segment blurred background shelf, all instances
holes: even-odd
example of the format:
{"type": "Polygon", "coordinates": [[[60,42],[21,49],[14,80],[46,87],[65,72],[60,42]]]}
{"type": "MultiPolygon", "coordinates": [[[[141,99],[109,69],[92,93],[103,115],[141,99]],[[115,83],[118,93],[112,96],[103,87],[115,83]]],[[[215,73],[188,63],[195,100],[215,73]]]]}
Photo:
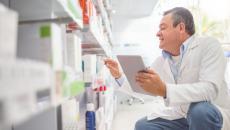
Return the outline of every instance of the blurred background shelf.
{"type": "MultiPolygon", "coordinates": [[[[98,16],[92,1],[76,0],[1,0],[5,7],[0,3],[0,31],[2,35],[0,37],[0,90],[0,129],[7,130],[31,130],[32,126],[36,129],[50,130],[79,129],[85,129],[85,120],[86,102],[93,102],[98,105],[97,97],[95,98],[97,92],[92,89],[105,85],[110,86],[108,74],[105,70],[103,62],[103,57],[107,56],[111,56],[111,33],[109,37],[107,32],[111,32],[111,26],[108,20],[106,26],[104,17],[98,16]],[[84,55],[88,55],[90,60],[83,60],[84,55]],[[86,15],[89,11],[93,14],[86,15]],[[107,75],[101,74],[106,72],[107,75]]],[[[114,103],[111,99],[114,95],[110,93],[109,104],[114,103]]]]}
{"type": "Polygon", "coordinates": [[[27,119],[45,109],[51,106],[52,100],[53,78],[53,74],[51,68],[48,64],[33,61],[25,60],[11,60],[13,61],[0,60],[0,70],[1,74],[0,83],[1,88],[0,92],[1,112],[2,118],[0,123],[3,125],[9,125],[9,123],[13,122],[17,124],[27,119]]]}

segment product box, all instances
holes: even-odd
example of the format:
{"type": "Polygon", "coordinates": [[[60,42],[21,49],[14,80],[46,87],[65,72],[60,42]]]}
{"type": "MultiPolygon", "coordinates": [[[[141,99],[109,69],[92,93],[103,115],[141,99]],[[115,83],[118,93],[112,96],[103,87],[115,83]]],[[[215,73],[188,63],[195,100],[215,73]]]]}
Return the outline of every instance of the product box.
{"type": "Polygon", "coordinates": [[[18,14],[14,11],[10,10],[5,7],[0,3],[0,57],[3,57],[7,59],[14,59],[16,55],[17,40],[17,36],[18,18],[18,14]]]}
{"type": "Polygon", "coordinates": [[[50,105],[51,99],[51,89],[53,88],[52,71],[49,65],[44,63],[37,62],[25,60],[18,60],[0,60],[0,102],[0,106],[1,112],[0,110],[1,119],[0,124],[3,123],[5,124],[15,122],[13,123],[18,123],[22,122],[27,119],[32,115],[38,113],[40,109],[46,108],[50,105]],[[38,102],[46,95],[47,101],[38,102]],[[41,92],[45,92],[45,95],[41,95],[41,92]]]}
{"type": "Polygon", "coordinates": [[[66,45],[67,61],[67,65],[71,67],[77,72],[81,73],[82,71],[82,56],[81,41],[80,37],[73,33],[69,33],[67,34],[66,35],[66,45]]]}
{"type": "Polygon", "coordinates": [[[73,97],[83,92],[84,92],[85,88],[84,85],[85,87],[84,81],[79,79],[74,71],[70,68],[69,69],[65,68],[63,76],[63,80],[62,93],[64,97],[73,97]]]}
{"type": "Polygon", "coordinates": [[[83,73],[84,77],[84,81],[87,82],[92,82],[94,77],[96,76],[96,59],[97,61],[96,55],[92,55],[88,54],[90,55],[84,55],[83,57],[84,73],[83,71],[84,75],[83,73]]]}
{"type": "Polygon", "coordinates": [[[54,70],[63,70],[63,33],[61,25],[53,23],[35,23],[31,24],[25,24],[19,25],[18,41],[17,50],[17,56],[18,58],[29,59],[43,62],[48,63],[51,65],[54,70]]]}
{"type": "Polygon", "coordinates": [[[64,130],[71,129],[75,130],[77,129],[80,118],[79,107],[79,102],[75,101],[77,100],[72,99],[67,101],[66,101],[62,104],[61,105],[62,125],[62,129],[64,130]]]}

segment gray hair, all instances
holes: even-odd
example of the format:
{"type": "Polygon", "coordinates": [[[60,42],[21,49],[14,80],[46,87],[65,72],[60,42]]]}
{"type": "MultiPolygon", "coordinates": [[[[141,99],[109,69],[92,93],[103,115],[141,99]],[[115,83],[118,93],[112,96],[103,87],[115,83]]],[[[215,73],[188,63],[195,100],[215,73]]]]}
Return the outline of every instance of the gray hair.
{"type": "Polygon", "coordinates": [[[186,32],[190,35],[193,35],[195,32],[195,27],[193,17],[191,13],[188,9],[181,7],[176,7],[174,8],[173,8],[163,13],[165,14],[162,15],[172,14],[173,26],[174,27],[176,27],[180,22],[181,24],[181,22],[185,24],[185,28],[186,32]]]}

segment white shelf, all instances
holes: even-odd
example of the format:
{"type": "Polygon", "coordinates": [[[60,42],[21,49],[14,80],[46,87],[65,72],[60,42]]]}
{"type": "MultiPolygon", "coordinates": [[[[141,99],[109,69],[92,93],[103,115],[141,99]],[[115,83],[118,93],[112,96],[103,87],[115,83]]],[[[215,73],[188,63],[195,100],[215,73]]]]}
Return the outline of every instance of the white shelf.
{"type": "Polygon", "coordinates": [[[54,10],[54,6],[59,6],[55,8],[55,9],[59,8],[59,10],[55,10],[60,14],[61,14],[61,17],[65,16],[63,17],[69,16],[63,11],[61,11],[60,5],[56,4],[54,0],[11,0],[10,3],[10,8],[14,9],[15,10],[20,14],[19,21],[30,21],[39,20],[48,19],[57,18],[57,16],[55,14],[54,10]]]}
{"type": "Polygon", "coordinates": [[[99,6],[98,2],[94,1],[93,1],[92,5],[90,9],[87,10],[92,13],[90,14],[89,19],[89,23],[88,25],[84,25],[84,27],[82,31],[82,42],[83,54],[94,54],[111,56],[111,44],[112,38],[111,29],[107,14],[103,4],[101,3],[99,6]],[[100,12],[100,14],[99,15],[96,13],[100,12]]]}
{"type": "Polygon", "coordinates": [[[111,47],[108,42],[107,44],[104,38],[103,34],[101,34],[98,27],[91,24],[91,26],[87,28],[84,29],[87,30],[82,33],[83,37],[82,45],[83,47],[83,54],[85,50],[85,53],[96,54],[104,54],[108,56],[111,56],[111,47]]]}
{"type": "Polygon", "coordinates": [[[82,42],[83,52],[89,54],[98,54],[111,56],[111,29],[104,5],[102,9],[103,14],[102,18],[105,26],[103,28],[102,23],[96,14],[89,20],[89,26],[83,28],[83,21],[82,10],[78,0],[11,0],[10,7],[18,11],[20,17],[19,20],[19,34],[16,51],[16,56],[9,61],[0,59],[0,115],[4,115],[0,121],[0,130],[4,126],[11,126],[12,124],[19,124],[27,120],[31,119],[31,117],[42,112],[51,107],[56,107],[68,101],[73,95],[71,90],[70,94],[64,95],[61,89],[60,93],[57,92],[59,88],[64,90],[64,84],[68,87],[74,82],[76,87],[76,71],[81,69],[81,67],[77,68],[81,63],[81,59],[76,63],[69,62],[65,64],[65,58],[64,53],[67,54],[67,62],[77,58],[72,47],[79,48],[71,45],[64,47],[66,35],[65,32],[65,26],[54,21],[60,18],[68,18],[70,17],[84,30],[79,34],[83,37],[82,42]],[[70,72],[64,68],[68,65],[74,69],[70,72]],[[62,73],[65,72],[69,79],[64,80],[62,73]],[[40,99],[44,94],[49,97],[43,97],[46,99],[40,99]],[[103,32],[105,27],[107,33],[103,32]],[[34,59],[38,61],[30,61],[34,59]],[[25,58],[23,59],[16,59],[18,58],[25,58]],[[25,60],[26,58],[31,60],[25,60]],[[65,51],[69,52],[68,54],[65,51]]]}
{"type": "Polygon", "coordinates": [[[71,17],[81,28],[83,27],[82,14],[81,8],[80,7],[78,1],[72,0],[11,0],[10,8],[14,9],[15,10],[20,14],[19,21],[22,22],[34,22],[39,21],[39,22],[52,20],[53,19],[58,21],[56,22],[60,22],[61,19],[67,19],[71,17]]]}
{"type": "Polygon", "coordinates": [[[112,1],[110,0],[104,0],[104,3],[107,10],[112,10],[112,1]]]}
{"type": "Polygon", "coordinates": [[[108,13],[105,8],[104,4],[103,4],[102,0],[96,0],[96,5],[102,17],[102,20],[107,33],[108,33],[108,37],[111,43],[112,41],[113,43],[112,36],[111,23],[109,22],[108,13]]]}
{"type": "Polygon", "coordinates": [[[57,0],[63,7],[64,9],[73,19],[82,29],[83,27],[83,21],[82,10],[79,4],[79,1],[77,0],[57,0]]]}

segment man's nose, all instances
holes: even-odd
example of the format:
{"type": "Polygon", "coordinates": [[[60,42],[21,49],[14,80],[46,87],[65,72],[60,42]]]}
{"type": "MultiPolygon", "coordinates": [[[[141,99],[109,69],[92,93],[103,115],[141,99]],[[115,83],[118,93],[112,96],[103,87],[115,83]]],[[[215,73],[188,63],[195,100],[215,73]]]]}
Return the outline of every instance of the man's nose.
{"type": "Polygon", "coordinates": [[[160,32],[159,30],[156,34],[157,37],[160,37],[160,32]]]}

